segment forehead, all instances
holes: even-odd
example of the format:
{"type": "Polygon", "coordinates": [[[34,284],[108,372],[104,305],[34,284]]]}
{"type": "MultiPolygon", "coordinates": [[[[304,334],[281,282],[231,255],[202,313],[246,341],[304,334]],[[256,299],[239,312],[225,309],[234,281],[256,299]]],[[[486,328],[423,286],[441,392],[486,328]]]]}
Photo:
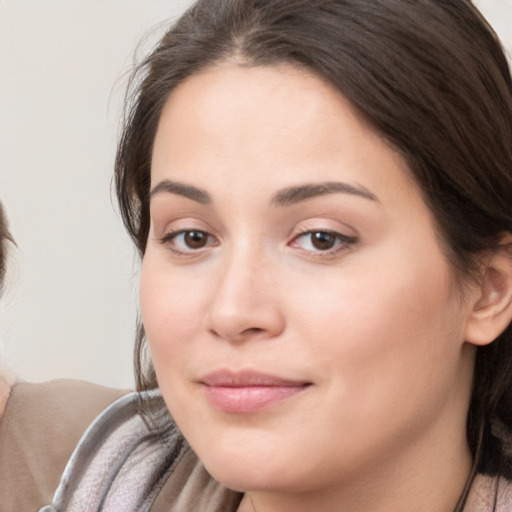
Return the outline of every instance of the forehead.
{"type": "Polygon", "coordinates": [[[332,180],[343,178],[351,182],[365,180],[365,186],[372,185],[372,181],[394,181],[401,186],[410,186],[406,164],[367,123],[336,88],[308,70],[286,65],[263,67],[241,67],[232,63],[224,63],[192,76],[175,89],[168,99],[164,108],[155,140],[152,165],[152,185],[171,174],[173,178],[185,181],[209,179],[210,184],[223,178],[257,182],[271,178],[276,187],[287,186],[292,179],[298,182],[309,181],[313,179],[332,180]]]}
{"type": "Polygon", "coordinates": [[[210,131],[212,124],[241,134],[241,128],[250,128],[256,134],[262,127],[270,134],[275,135],[279,132],[309,128],[310,139],[315,142],[318,137],[312,137],[318,130],[320,117],[324,125],[335,119],[335,115],[331,115],[334,104],[343,108],[343,117],[350,117],[353,122],[352,133],[356,126],[362,130],[368,130],[355,110],[334,87],[308,70],[287,65],[243,67],[229,61],[205,70],[190,77],[173,90],[164,107],[161,119],[172,121],[172,117],[179,118],[180,129],[193,128],[195,132],[210,131]]]}

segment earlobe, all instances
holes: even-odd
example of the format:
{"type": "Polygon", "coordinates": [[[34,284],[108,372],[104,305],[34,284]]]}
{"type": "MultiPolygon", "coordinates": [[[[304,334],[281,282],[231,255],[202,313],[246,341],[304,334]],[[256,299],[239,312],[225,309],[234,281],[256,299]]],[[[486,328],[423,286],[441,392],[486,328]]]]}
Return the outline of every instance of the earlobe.
{"type": "Polygon", "coordinates": [[[472,311],[466,327],[466,341],[479,346],[487,345],[493,341],[509,326],[512,320],[512,235],[507,234],[502,240],[498,248],[490,257],[486,265],[486,269],[479,287],[479,294],[472,311]]]}

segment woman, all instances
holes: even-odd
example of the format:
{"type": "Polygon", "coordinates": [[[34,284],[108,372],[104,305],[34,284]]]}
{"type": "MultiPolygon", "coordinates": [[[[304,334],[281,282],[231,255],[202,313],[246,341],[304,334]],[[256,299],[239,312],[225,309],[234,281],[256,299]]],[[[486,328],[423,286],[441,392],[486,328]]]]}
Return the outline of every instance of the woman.
{"type": "MultiPolygon", "coordinates": [[[[3,290],[6,270],[7,248],[8,241],[13,241],[8,229],[7,219],[6,219],[1,202],[0,205],[0,296],[3,290]]],[[[6,403],[10,392],[10,387],[12,383],[13,379],[11,372],[7,369],[0,358],[0,421],[1,421],[5,408],[6,403]]]]}
{"type": "Polygon", "coordinates": [[[117,192],[126,226],[142,257],[140,298],[142,322],[136,353],[138,382],[146,423],[137,417],[136,397],[126,398],[103,414],[75,452],[53,504],[55,510],[79,510],[84,501],[93,510],[151,510],[267,512],[298,511],[507,511],[512,509],[510,444],[512,355],[512,86],[509,68],[496,36],[468,0],[323,0],[315,1],[199,0],[168,32],[140,68],[116,162],[117,192]],[[160,404],[158,387],[173,420],[160,404]]]}

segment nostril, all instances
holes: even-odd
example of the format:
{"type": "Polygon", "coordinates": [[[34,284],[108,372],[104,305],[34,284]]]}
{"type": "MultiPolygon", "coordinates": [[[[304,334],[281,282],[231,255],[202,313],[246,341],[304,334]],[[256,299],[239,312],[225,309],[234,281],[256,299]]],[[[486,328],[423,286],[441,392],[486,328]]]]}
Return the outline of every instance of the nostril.
{"type": "Polygon", "coordinates": [[[249,328],[244,331],[244,332],[249,333],[258,333],[263,331],[263,329],[262,328],[258,328],[254,327],[255,328],[249,328]]]}

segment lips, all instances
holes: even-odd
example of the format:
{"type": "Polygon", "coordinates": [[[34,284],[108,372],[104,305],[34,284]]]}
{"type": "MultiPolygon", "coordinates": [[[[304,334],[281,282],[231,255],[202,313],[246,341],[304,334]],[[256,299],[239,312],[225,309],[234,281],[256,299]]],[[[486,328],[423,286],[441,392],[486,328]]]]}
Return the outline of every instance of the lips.
{"type": "Polygon", "coordinates": [[[308,382],[292,380],[266,374],[250,371],[241,372],[219,371],[207,375],[199,380],[208,401],[215,408],[226,413],[251,413],[259,411],[284,400],[288,399],[301,393],[312,384],[308,382]]]}

